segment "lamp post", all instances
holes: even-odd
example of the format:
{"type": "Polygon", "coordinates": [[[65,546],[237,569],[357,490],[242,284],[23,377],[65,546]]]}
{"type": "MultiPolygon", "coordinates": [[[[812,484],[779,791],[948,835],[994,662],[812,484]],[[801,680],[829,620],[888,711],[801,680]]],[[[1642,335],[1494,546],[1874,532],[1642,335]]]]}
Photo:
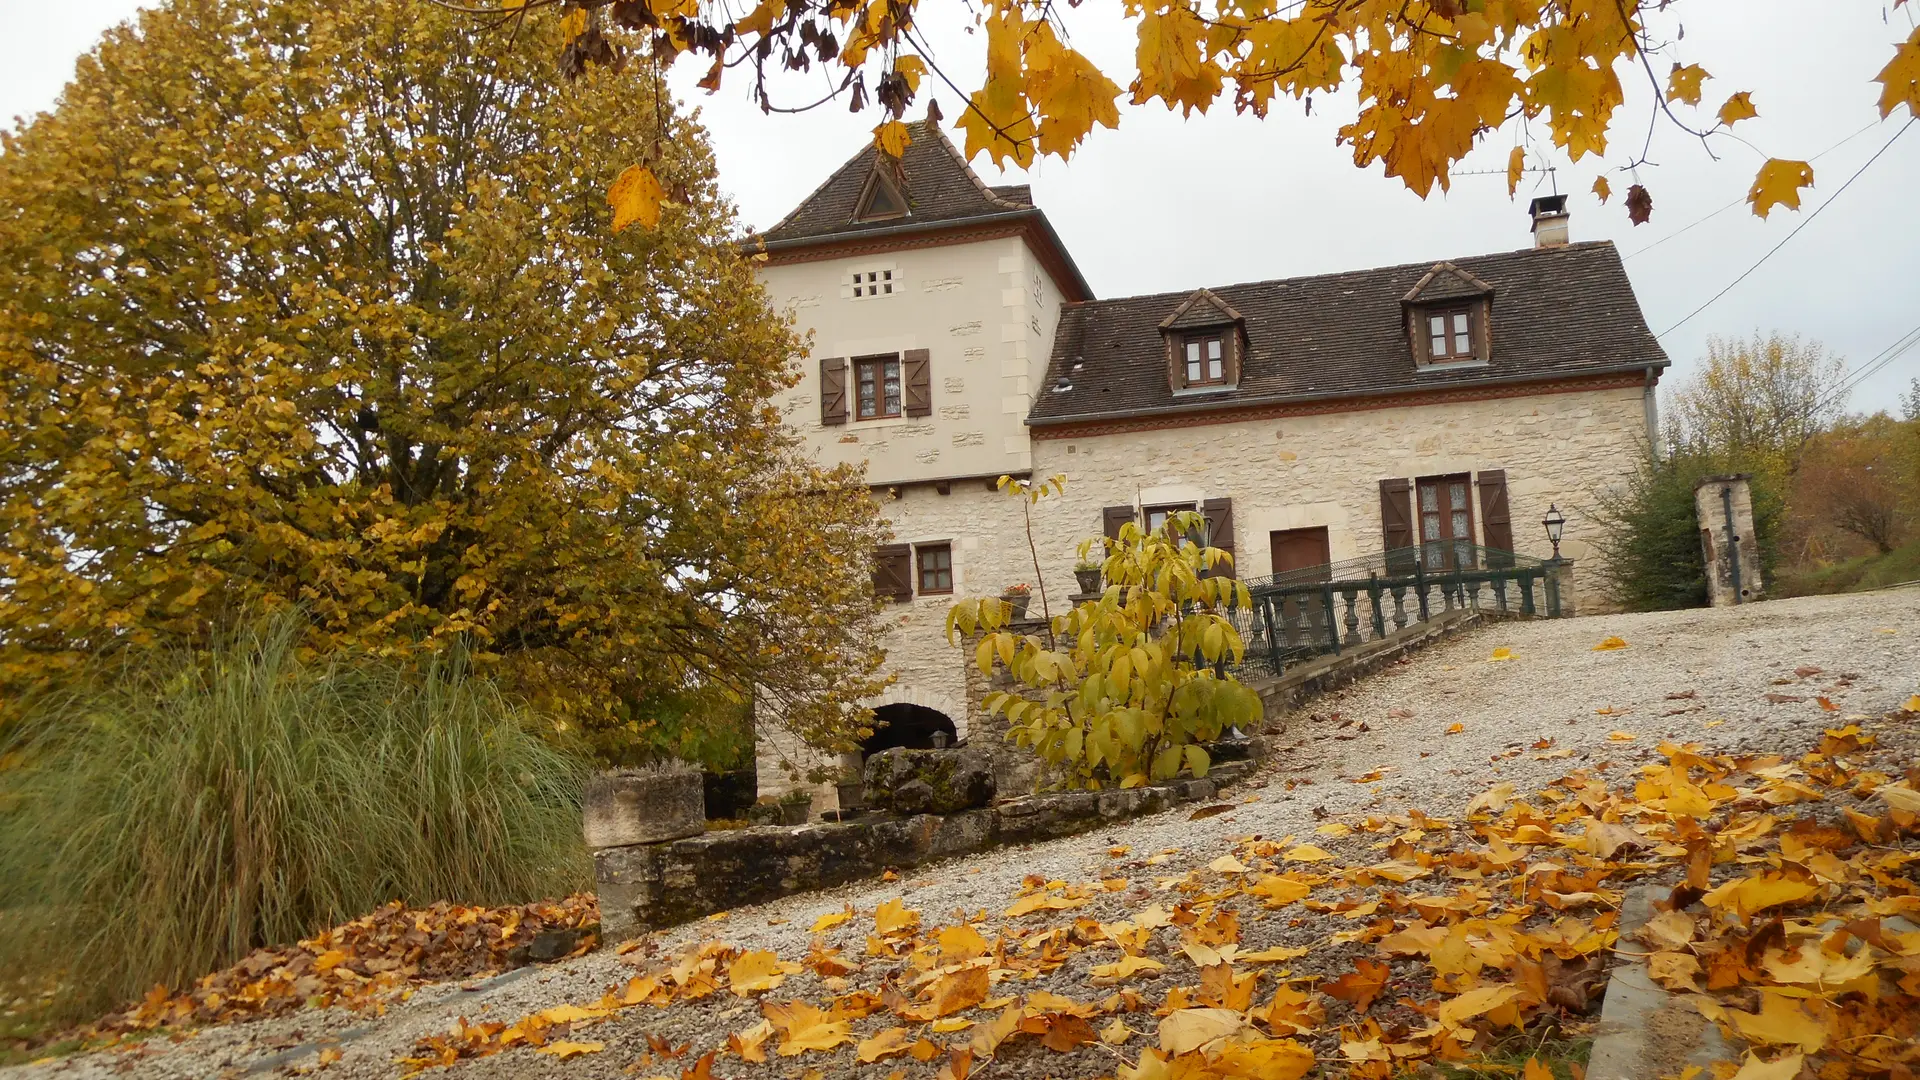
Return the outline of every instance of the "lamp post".
{"type": "Polygon", "coordinates": [[[1563,514],[1557,509],[1557,505],[1551,504],[1542,522],[1553,549],[1553,561],[1558,562],[1560,558],[1560,545],[1566,520],[1563,514]]]}

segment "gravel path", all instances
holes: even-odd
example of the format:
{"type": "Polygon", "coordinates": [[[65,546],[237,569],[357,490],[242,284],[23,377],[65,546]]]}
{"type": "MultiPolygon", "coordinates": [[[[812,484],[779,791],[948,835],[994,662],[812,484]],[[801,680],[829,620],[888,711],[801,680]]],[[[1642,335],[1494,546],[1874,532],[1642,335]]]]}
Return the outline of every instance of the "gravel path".
{"type": "MultiPolygon", "coordinates": [[[[869,882],[740,910],[661,935],[661,953],[709,938],[798,960],[807,951],[814,919],[849,904],[868,915],[881,902],[900,896],[931,925],[985,909],[997,918],[1029,874],[1076,883],[1128,873],[1139,883],[1203,865],[1248,835],[1307,839],[1321,819],[1419,810],[1457,816],[1469,799],[1502,780],[1531,791],[1581,766],[1620,775],[1651,759],[1662,739],[1697,742],[1714,751],[1803,752],[1824,728],[1852,715],[1882,715],[1920,691],[1920,588],[1877,593],[1777,601],[1729,610],[1610,616],[1482,626],[1313,703],[1277,741],[1281,747],[1256,778],[1227,795],[1235,810],[1190,822],[1191,807],[1051,843],[996,851],[917,870],[895,883],[869,882]],[[1596,652],[1592,646],[1615,635],[1628,647],[1596,652]],[[1151,866],[1144,857],[1175,852],[1151,866]],[[1503,647],[1513,659],[1490,660],[1503,647]]],[[[341,1038],[342,1058],[319,1073],[329,1078],[390,1078],[419,1037],[444,1032],[456,1017],[507,1021],[562,1003],[587,1004],[634,974],[634,966],[610,949],[563,964],[515,972],[489,982],[425,987],[378,1019],[328,1011],[202,1031],[192,1036],[0,1073],[7,1077],[187,1077],[269,1075],[315,1064],[314,1039],[341,1038]]],[[[451,1068],[457,1077],[648,1077],[679,1064],[622,1072],[644,1053],[649,1030],[706,1050],[760,1019],[754,1004],[724,994],[695,1006],[633,1010],[578,1036],[607,1042],[606,1052],[561,1062],[520,1050],[451,1068]]],[[[800,1061],[840,1077],[881,1080],[898,1067],[917,1080],[935,1070],[906,1057],[860,1067],[847,1051],[800,1061]]],[[[1152,900],[1144,884],[1073,913],[1119,919],[1152,900]]],[[[1084,972],[1071,965],[1024,988],[1087,996],[1084,972]]],[[[755,1070],[723,1057],[724,1076],[801,1076],[795,1061],[776,1058],[755,1070]]],[[[1113,1058],[1084,1054],[1051,1059],[1044,1067],[1057,1076],[1080,1075],[1070,1063],[1084,1057],[1088,1076],[1112,1072],[1113,1058]]],[[[811,972],[793,977],[773,997],[823,1001],[827,992],[811,972]]],[[[826,936],[857,959],[871,920],[857,919],[826,936]]],[[[1311,944],[1273,919],[1266,939],[1311,944]]],[[[1363,856],[1369,837],[1356,833],[1351,844],[1317,843],[1363,856]]]]}

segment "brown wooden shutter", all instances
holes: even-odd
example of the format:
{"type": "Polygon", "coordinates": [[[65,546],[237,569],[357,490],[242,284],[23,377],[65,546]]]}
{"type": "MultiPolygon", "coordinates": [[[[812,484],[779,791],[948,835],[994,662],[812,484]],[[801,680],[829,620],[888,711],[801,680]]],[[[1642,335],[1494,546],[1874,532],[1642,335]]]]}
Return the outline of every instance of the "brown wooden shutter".
{"type": "Polygon", "coordinates": [[[904,412],[907,417],[923,417],[932,413],[932,401],[930,375],[930,353],[927,349],[906,350],[903,356],[904,412]]]}
{"type": "Polygon", "coordinates": [[[873,590],[876,598],[895,601],[910,600],[913,595],[912,566],[912,549],[910,545],[887,545],[876,549],[874,555],[873,590]]]}
{"type": "Polygon", "coordinates": [[[1206,526],[1206,541],[1209,546],[1219,549],[1235,557],[1235,563],[1230,566],[1219,568],[1215,572],[1225,575],[1236,575],[1237,560],[1231,498],[1205,500],[1201,507],[1206,526]]]}
{"type": "Polygon", "coordinates": [[[1477,474],[1481,508],[1481,521],[1485,547],[1489,549],[1488,562],[1493,567],[1508,567],[1512,565],[1513,541],[1505,470],[1485,470],[1477,474]]]}
{"type": "Polygon", "coordinates": [[[820,396],[821,424],[830,426],[844,424],[848,418],[847,395],[847,366],[845,358],[823,358],[820,363],[821,392],[820,396]]]}
{"type": "Polygon", "coordinates": [[[1102,512],[1103,535],[1109,539],[1119,539],[1121,526],[1135,520],[1135,511],[1132,505],[1105,507],[1102,512]]]}
{"type": "Polygon", "coordinates": [[[1411,509],[1411,482],[1405,478],[1390,478],[1379,481],[1381,513],[1384,546],[1388,554],[1387,565],[1389,573],[1398,574],[1411,573],[1414,565],[1412,550],[1416,542],[1411,509]]]}

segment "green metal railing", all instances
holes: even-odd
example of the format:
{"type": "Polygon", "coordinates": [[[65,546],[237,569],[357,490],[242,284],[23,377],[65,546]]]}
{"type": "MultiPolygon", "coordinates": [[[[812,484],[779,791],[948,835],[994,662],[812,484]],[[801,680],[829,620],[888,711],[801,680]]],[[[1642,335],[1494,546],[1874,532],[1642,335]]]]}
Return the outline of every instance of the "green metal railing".
{"type": "Polygon", "coordinates": [[[1457,611],[1520,617],[1559,617],[1562,609],[1556,566],[1543,560],[1460,542],[1448,541],[1246,580],[1253,607],[1234,611],[1232,617],[1246,647],[1242,674],[1280,674],[1290,665],[1322,655],[1335,655],[1457,611]]]}

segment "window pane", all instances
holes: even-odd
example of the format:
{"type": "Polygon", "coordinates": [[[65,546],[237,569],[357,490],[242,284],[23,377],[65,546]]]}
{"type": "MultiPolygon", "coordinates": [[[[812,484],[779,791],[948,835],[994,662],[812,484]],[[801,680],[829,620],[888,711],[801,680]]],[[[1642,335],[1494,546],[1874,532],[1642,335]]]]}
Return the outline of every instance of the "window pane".
{"type": "Polygon", "coordinates": [[[1187,373],[1186,380],[1188,384],[1195,384],[1201,382],[1201,369],[1198,360],[1190,360],[1187,366],[1187,373]]]}
{"type": "Polygon", "coordinates": [[[1423,511],[1429,512],[1438,511],[1438,497],[1436,488],[1430,485],[1422,485],[1419,490],[1420,504],[1423,511]]]}
{"type": "Polygon", "coordinates": [[[891,415],[899,413],[901,408],[901,391],[899,365],[897,361],[887,361],[885,365],[885,413],[891,415]]]}
{"type": "Polygon", "coordinates": [[[1446,318],[1441,315],[1434,315],[1429,317],[1429,329],[1430,335],[1436,338],[1444,338],[1446,334],[1446,318]]]}
{"type": "Polygon", "coordinates": [[[1468,331],[1468,317],[1466,313],[1462,312],[1458,312],[1453,315],[1453,326],[1455,335],[1465,335],[1468,331]]]}
{"type": "Polygon", "coordinates": [[[1222,341],[1218,338],[1208,339],[1207,346],[1207,353],[1209,360],[1218,361],[1222,358],[1222,341]]]}
{"type": "Polygon", "coordinates": [[[1200,358],[1200,347],[1198,342],[1194,341],[1190,341],[1185,344],[1186,359],[1190,364],[1197,363],[1200,358]]]}
{"type": "Polygon", "coordinates": [[[1431,355],[1435,357],[1445,357],[1448,353],[1446,336],[1443,334],[1440,336],[1436,336],[1431,339],[1431,355]]]}
{"type": "Polygon", "coordinates": [[[1209,362],[1209,379],[1216,382],[1224,380],[1222,361],[1218,357],[1214,357],[1209,362]]]}
{"type": "Polygon", "coordinates": [[[1423,524],[1422,531],[1424,540],[1438,540],[1440,535],[1440,530],[1438,517],[1433,515],[1423,515],[1423,524]]]}
{"type": "Polygon", "coordinates": [[[1467,513],[1457,512],[1453,514],[1452,532],[1453,538],[1464,539],[1469,536],[1469,521],[1467,513]]]}
{"type": "Polygon", "coordinates": [[[1458,511],[1463,510],[1467,504],[1467,492],[1465,484],[1461,483],[1449,484],[1450,505],[1453,510],[1458,511]]]}

